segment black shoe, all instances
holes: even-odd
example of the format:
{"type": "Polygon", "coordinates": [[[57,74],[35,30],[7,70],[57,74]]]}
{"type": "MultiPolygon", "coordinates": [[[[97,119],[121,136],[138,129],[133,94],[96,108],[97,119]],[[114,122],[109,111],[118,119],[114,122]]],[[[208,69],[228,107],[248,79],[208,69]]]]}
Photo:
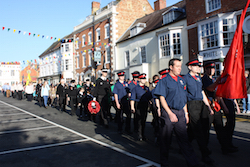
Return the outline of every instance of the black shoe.
{"type": "Polygon", "coordinates": [[[136,140],[141,141],[143,140],[142,137],[137,137],[139,138],[136,140]]]}
{"type": "Polygon", "coordinates": [[[143,141],[147,141],[148,140],[144,135],[142,138],[143,141]]]}
{"type": "Polygon", "coordinates": [[[202,158],[202,161],[207,164],[213,164],[214,162],[215,161],[208,156],[206,156],[202,158]]]}
{"type": "Polygon", "coordinates": [[[222,148],[222,152],[223,154],[232,153],[238,152],[238,149],[236,148],[228,147],[226,148],[222,148]]]}
{"type": "Polygon", "coordinates": [[[129,135],[134,134],[129,130],[125,130],[125,132],[129,135]]]}
{"type": "Polygon", "coordinates": [[[105,128],[108,129],[109,129],[109,125],[105,125],[105,128]]]}

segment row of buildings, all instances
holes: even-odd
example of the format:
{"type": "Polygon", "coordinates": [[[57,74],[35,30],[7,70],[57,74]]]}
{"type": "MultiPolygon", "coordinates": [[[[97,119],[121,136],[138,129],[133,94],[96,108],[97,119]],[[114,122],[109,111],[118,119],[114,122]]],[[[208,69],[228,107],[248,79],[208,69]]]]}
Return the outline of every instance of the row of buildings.
{"type": "MultiPolygon", "coordinates": [[[[107,6],[100,8],[100,2],[92,2],[92,13],[80,24],[74,27],[73,32],[54,43],[45,51],[39,56],[40,68],[40,78],[49,80],[52,83],[58,83],[60,78],[65,78],[68,83],[72,79],[79,81],[88,78],[97,78],[101,74],[100,70],[104,67],[109,68],[109,75],[114,81],[117,77],[115,73],[123,69],[126,73],[126,78],[131,78],[131,73],[135,70],[146,73],[150,78],[160,70],[168,67],[168,61],[172,58],[179,58],[183,61],[182,74],[188,73],[185,63],[194,58],[193,53],[198,53],[200,61],[210,61],[212,60],[216,62],[216,76],[218,76],[223,68],[223,62],[229,48],[243,8],[244,8],[248,0],[183,0],[171,6],[167,6],[166,0],[156,0],[154,3],[154,10],[147,0],[117,0],[110,2],[107,6]]],[[[250,25],[249,7],[243,28],[245,67],[250,69],[250,45],[249,41],[250,25]]]]}

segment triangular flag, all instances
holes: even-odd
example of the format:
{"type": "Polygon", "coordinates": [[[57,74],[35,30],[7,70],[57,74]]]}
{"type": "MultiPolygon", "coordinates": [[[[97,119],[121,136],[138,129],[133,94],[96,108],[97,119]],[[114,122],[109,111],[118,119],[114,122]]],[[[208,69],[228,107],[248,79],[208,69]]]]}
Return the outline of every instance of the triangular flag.
{"type": "Polygon", "coordinates": [[[29,37],[31,34],[32,33],[29,33],[29,37]]]}
{"type": "Polygon", "coordinates": [[[14,34],[16,30],[14,28],[13,32],[14,34]]]}
{"type": "Polygon", "coordinates": [[[33,38],[35,35],[36,34],[33,34],[33,38]]]}
{"type": "Polygon", "coordinates": [[[60,38],[57,40],[60,41],[60,38]]]}
{"type": "Polygon", "coordinates": [[[19,35],[21,32],[22,31],[19,31],[19,35]]]}
{"type": "Polygon", "coordinates": [[[46,38],[47,40],[49,36],[47,36],[46,38]]]}
{"type": "Polygon", "coordinates": [[[8,31],[10,31],[10,28],[8,28],[8,31]]]}
{"type": "Polygon", "coordinates": [[[27,33],[24,31],[23,34],[24,35],[27,33]]]}
{"type": "Polygon", "coordinates": [[[41,34],[38,34],[38,38],[40,35],[41,34]]]}
{"type": "Polygon", "coordinates": [[[44,35],[41,37],[44,38],[44,35]]]}
{"type": "Polygon", "coordinates": [[[56,40],[56,37],[53,39],[56,40]]]}
{"type": "Polygon", "coordinates": [[[2,27],[2,30],[6,29],[4,28],[6,27],[2,27]]]}
{"type": "Polygon", "coordinates": [[[52,36],[51,39],[53,38],[52,36]]]}

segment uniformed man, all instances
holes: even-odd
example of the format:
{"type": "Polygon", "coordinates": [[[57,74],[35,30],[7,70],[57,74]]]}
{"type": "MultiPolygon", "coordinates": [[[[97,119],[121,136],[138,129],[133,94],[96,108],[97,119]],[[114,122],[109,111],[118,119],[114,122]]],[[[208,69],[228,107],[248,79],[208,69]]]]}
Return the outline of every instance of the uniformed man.
{"type": "Polygon", "coordinates": [[[110,92],[110,84],[108,79],[107,78],[108,69],[102,69],[102,76],[96,80],[96,85],[94,90],[94,94],[93,94],[95,98],[93,99],[98,101],[101,107],[101,109],[99,113],[98,113],[100,117],[100,124],[103,124],[106,128],[110,127],[108,125],[108,120],[107,116],[108,116],[110,92]]]}
{"type": "Polygon", "coordinates": [[[151,92],[147,86],[145,86],[146,80],[146,75],[145,73],[141,73],[139,77],[139,84],[134,87],[131,91],[131,112],[134,113],[135,113],[135,119],[137,135],[139,141],[146,140],[145,134],[144,133],[145,129],[145,125],[147,116],[149,103],[152,98],[151,92]],[[136,105],[135,103],[136,101],[136,105]]]}
{"type": "Polygon", "coordinates": [[[57,98],[59,98],[59,110],[63,111],[62,112],[67,110],[65,110],[66,102],[66,89],[65,80],[62,78],[60,81],[60,83],[57,88],[56,93],[57,98]]]}
{"type": "Polygon", "coordinates": [[[76,112],[77,98],[78,90],[76,86],[75,80],[71,80],[69,87],[66,91],[67,97],[68,95],[68,99],[70,102],[71,111],[70,115],[74,116],[76,114],[75,110],[76,112]]]}
{"type": "Polygon", "coordinates": [[[125,72],[123,71],[119,72],[117,74],[119,78],[118,82],[115,83],[114,90],[113,90],[115,102],[116,103],[117,111],[116,116],[117,114],[118,132],[118,133],[122,134],[123,117],[123,113],[127,114],[126,115],[126,124],[125,131],[129,134],[131,134],[130,128],[131,120],[131,114],[129,106],[128,94],[130,93],[130,89],[128,87],[128,83],[124,81],[125,77],[125,72]]]}
{"type": "Polygon", "coordinates": [[[160,120],[161,118],[160,142],[160,156],[161,166],[169,166],[168,160],[170,143],[171,143],[172,132],[174,131],[177,137],[177,141],[179,145],[183,155],[187,162],[188,166],[198,166],[198,160],[193,149],[191,144],[188,139],[186,124],[189,120],[186,102],[187,104],[186,84],[183,78],[179,76],[181,72],[181,66],[182,64],[180,59],[174,58],[169,61],[169,66],[170,70],[168,74],[167,74],[165,78],[161,79],[157,86],[154,95],[159,96],[162,107],[161,115],[160,120]]]}
{"type": "Polygon", "coordinates": [[[213,79],[213,75],[215,74],[215,63],[213,62],[206,62],[204,66],[205,72],[204,76],[202,78],[203,88],[209,100],[210,105],[214,110],[214,115],[211,116],[211,122],[213,123],[215,131],[216,131],[217,138],[221,146],[221,147],[223,154],[237,152],[238,150],[237,148],[232,145],[230,145],[227,137],[222,118],[223,114],[220,109],[220,106],[221,106],[223,109],[224,113],[229,113],[228,109],[222,98],[215,97],[216,89],[217,86],[224,80],[225,83],[225,80],[220,78],[219,76],[216,81],[214,77],[213,79]],[[221,105],[219,106],[218,102],[221,105]]]}
{"type": "Polygon", "coordinates": [[[168,70],[170,69],[167,68],[163,69],[158,72],[160,76],[160,80],[161,79],[167,76],[165,75],[170,71],[168,70]]]}
{"type": "Polygon", "coordinates": [[[132,80],[128,82],[129,86],[129,89],[132,90],[139,82],[139,77],[140,73],[138,71],[134,71],[132,74],[133,80],[132,80]]]}
{"type": "Polygon", "coordinates": [[[207,146],[208,146],[209,128],[210,128],[209,123],[209,114],[213,114],[213,111],[210,106],[207,98],[203,90],[202,89],[202,82],[200,76],[198,75],[200,72],[199,62],[197,58],[186,63],[187,67],[188,65],[189,73],[184,76],[185,82],[186,80],[187,96],[187,101],[188,99],[187,107],[189,115],[189,118],[188,133],[190,141],[194,138],[196,139],[200,149],[202,156],[202,161],[203,161],[208,164],[212,164],[213,160],[209,157],[210,152],[207,146]]]}
{"type": "Polygon", "coordinates": [[[36,86],[36,93],[38,102],[40,107],[42,107],[43,104],[42,103],[41,91],[42,87],[42,80],[40,79],[39,78],[38,83],[36,86]]]}

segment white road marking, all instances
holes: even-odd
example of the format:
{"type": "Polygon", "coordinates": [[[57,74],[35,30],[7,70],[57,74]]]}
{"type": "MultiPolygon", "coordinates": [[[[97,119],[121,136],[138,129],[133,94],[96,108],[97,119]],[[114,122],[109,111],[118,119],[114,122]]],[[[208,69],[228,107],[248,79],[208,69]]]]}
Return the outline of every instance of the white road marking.
{"type": "MultiPolygon", "coordinates": [[[[250,139],[238,136],[233,135],[233,138],[240,139],[241,140],[250,141],[250,139]]],[[[216,132],[214,130],[210,130],[211,135],[212,134],[216,134],[216,132]]]]}
{"type": "Polygon", "coordinates": [[[10,116],[19,115],[23,115],[27,113],[14,113],[12,114],[0,114],[0,116],[10,116]]]}
{"type": "Polygon", "coordinates": [[[26,148],[12,150],[0,152],[0,155],[2,155],[6,154],[19,152],[24,151],[34,150],[46,148],[58,146],[61,146],[71,144],[78,143],[82,142],[89,141],[89,139],[83,139],[79,140],[65,142],[52,144],[51,144],[39,146],[26,148]]]}
{"type": "Polygon", "coordinates": [[[42,127],[32,128],[26,129],[16,130],[6,131],[0,132],[0,135],[3,134],[15,133],[20,132],[28,131],[39,130],[53,128],[58,127],[56,126],[45,126],[47,127],[42,127]]]}
{"type": "Polygon", "coordinates": [[[39,118],[28,118],[26,119],[13,120],[5,121],[0,121],[0,124],[5,123],[11,123],[18,122],[27,121],[36,120],[39,118]]]}
{"type": "Polygon", "coordinates": [[[153,165],[149,164],[145,164],[141,165],[136,167],[151,167],[153,165]]]}
{"type": "Polygon", "coordinates": [[[147,163],[148,164],[153,165],[157,167],[160,167],[160,164],[154,162],[147,159],[134,154],[128,152],[116,147],[112,146],[108,144],[95,139],[80,133],[68,128],[53,122],[36,115],[31,113],[27,111],[12,105],[4,102],[0,100],[0,102],[4,104],[14,108],[18,110],[28,114],[32,116],[42,120],[46,122],[61,128],[65,130],[70,132],[87,139],[93,142],[98,143],[98,144],[106,147],[116,151],[118,152],[126,155],[139,160],[147,163]]]}

